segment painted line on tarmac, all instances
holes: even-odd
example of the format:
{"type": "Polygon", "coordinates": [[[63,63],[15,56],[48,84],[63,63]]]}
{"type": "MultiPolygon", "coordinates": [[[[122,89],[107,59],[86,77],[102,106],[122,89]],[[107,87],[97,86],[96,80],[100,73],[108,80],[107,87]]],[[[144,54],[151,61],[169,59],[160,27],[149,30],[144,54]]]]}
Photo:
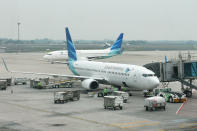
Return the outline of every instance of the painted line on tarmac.
{"type": "Polygon", "coordinates": [[[124,123],[112,124],[118,126],[125,125],[134,124],[143,123],[152,122],[150,121],[135,121],[137,122],[132,122],[124,123]]]}
{"type": "Polygon", "coordinates": [[[146,124],[134,125],[130,126],[126,126],[122,127],[123,126],[119,127],[122,129],[129,128],[142,127],[149,126],[160,125],[160,122],[152,122],[154,123],[146,124]]]}
{"type": "Polygon", "coordinates": [[[70,116],[66,115],[63,113],[56,112],[54,111],[50,111],[42,109],[32,107],[18,104],[7,102],[3,101],[3,103],[1,100],[1,104],[2,103],[13,105],[21,108],[28,109],[30,109],[36,111],[53,114],[59,114],[66,117],[74,119],[79,120],[85,121],[91,123],[103,125],[110,127],[117,127],[121,129],[124,129],[131,128],[139,127],[152,126],[161,124],[159,122],[143,121],[130,122],[126,123],[112,124],[105,123],[96,121],[95,120],[91,120],[80,117],[74,116],[70,116]],[[146,124],[141,124],[139,123],[148,123],[146,124]],[[130,126],[123,126],[125,125],[132,125],[130,126]],[[141,125],[135,125],[138,124],[139,124],[141,125]],[[130,124],[135,124],[133,125],[130,124]]]}
{"type": "Polygon", "coordinates": [[[30,109],[36,111],[53,114],[59,114],[68,118],[72,118],[73,119],[85,121],[91,123],[103,125],[110,127],[116,127],[120,128],[120,126],[116,126],[111,124],[99,122],[94,120],[91,120],[79,117],[74,116],[70,116],[66,115],[63,113],[61,113],[53,111],[48,111],[43,109],[35,108],[28,106],[18,104],[2,101],[0,101],[1,103],[13,105],[24,109],[30,109]]]}
{"type": "Polygon", "coordinates": [[[160,125],[160,122],[156,122],[146,121],[138,121],[134,122],[123,123],[115,124],[111,124],[111,125],[119,127],[122,129],[130,128],[141,127],[149,126],[160,125]]]}
{"type": "Polygon", "coordinates": [[[181,123],[183,124],[179,124],[178,127],[172,128],[168,128],[160,130],[157,131],[167,131],[172,130],[177,131],[181,129],[182,130],[186,128],[191,129],[197,128],[197,123],[181,123]]]}
{"type": "Polygon", "coordinates": [[[197,128],[197,123],[183,123],[179,125],[179,128],[187,128],[188,127],[197,128]],[[196,126],[194,127],[191,126],[196,126]]]}

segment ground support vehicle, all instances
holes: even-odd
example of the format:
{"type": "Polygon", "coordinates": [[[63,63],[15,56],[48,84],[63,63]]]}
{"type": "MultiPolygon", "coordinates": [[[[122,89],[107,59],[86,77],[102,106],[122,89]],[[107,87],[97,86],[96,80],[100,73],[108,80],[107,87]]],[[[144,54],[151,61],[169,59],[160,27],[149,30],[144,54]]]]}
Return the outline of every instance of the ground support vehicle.
{"type": "Polygon", "coordinates": [[[144,97],[150,97],[154,96],[153,91],[145,90],[143,91],[144,97]]]}
{"type": "Polygon", "coordinates": [[[99,90],[98,93],[98,97],[102,97],[111,95],[113,91],[113,88],[104,88],[103,90],[99,90]]]}
{"type": "Polygon", "coordinates": [[[164,97],[167,103],[168,102],[172,103],[175,102],[173,103],[183,102],[187,100],[186,95],[183,93],[179,92],[175,92],[171,91],[171,88],[163,88],[159,89],[155,89],[155,94],[158,96],[164,97]]]}
{"type": "Polygon", "coordinates": [[[166,107],[166,102],[164,98],[159,96],[153,96],[155,97],[150,97],[145,99],[145,105],[144,106],[146,111],[151,110],[153,111],[157,109],[164,109],[165,111],[166,107]]]}
{"type": "Polygon", "coordinates": [[[63,83],[59,83],[57,84],[56,82],[55,87],[56,88],[72,88],[72,86],[73,82],[61,82],[63,83]]]}
{"type": "Polygon", "coordinates": [[[49,88],[72,88],[73,86],[73,81],[71,80],[55,79],[50,79],[49,82],[49,88]]]}
{"type": "Polygon", "coordinates": [[[126,92],[120,91],[115,91],[111,94],[114,96],[121,96],[123,98],[123,102],[126,103],[127,103],[129,96],[130,95],[126,92]]]}
{"type": "Polygon", "coordinates": [[[69,101],[78,100],[80,99],[80,91],[78,90],[74,90],[76,91],[68,91],[58,92],[54,92],[54,103],[64,103],[69,101]]]}
{"type": "Polygon", "coordinates": [[[14,81],[14,85],[23,84],[23,85],[27,84],[27,79],[25,78],[15,78],[14,81]]]}
{"type": "Polygon", "coordinates": [[[12,78],[0,78],[0,80],[6,80],[7,82],[7,86],[11,86],[12,82],[12,78]]]}
{"type": "Polygon", "coordinates": [[[41,89],[49,87],[47,86],[49,83],[49,78],[40,78],[38,79],[34,79],[30,80],[30,87],[33,88],[41,89]]]}
{"type": "Polygon", "coordinates": [[[157,88],[155,89],[154,90],[154,95],[156,96],[161,92],[169,92],[173,90],[170,88],[157,88]]]}
{"type": "Polygon", "coordinates": [[[157,95],[163,97],[164,97],[167,102],[174,103],[183,102],[187,100],[186,95],[184,93],[174,92],[170,91],[172,92],[161,92],[157,95]]]}
{"type": "Polygon", "coordinates": [[[122,87],[120,91],[126,92],[130,95],[128,96],[132,96],[132,90],[130,88],[126,87],[122,87]]]}
{"type": "Polygon", "coordinates": [[[106,109],[110,109],[108,108],[115,110],[118,108],[121,110],[123,109],[123,98],[120,96],[104,96],[104,108],[106,109]]]}
{"type": "Polygon", "coordinates": [[[0,80],[0,90],[6,90],[7,86],[7,80],[0,80]]]}

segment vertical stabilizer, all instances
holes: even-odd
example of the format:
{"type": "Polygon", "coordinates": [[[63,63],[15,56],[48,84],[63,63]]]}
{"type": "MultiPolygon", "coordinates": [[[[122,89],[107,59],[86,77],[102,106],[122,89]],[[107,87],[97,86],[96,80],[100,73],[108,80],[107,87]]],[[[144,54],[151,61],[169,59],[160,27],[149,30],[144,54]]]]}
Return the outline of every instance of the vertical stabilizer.
{"type": "Polygon", "coordinates": [[[69,32],[69,30],[66,26],[65,30],[66,34],[67,45],[68,55],[68,60],[71,61],[77,61],[76,51],[73,43],[69,32]]]}
{"type": "Polygon", "coordinates": [[[113,45],[112,44],[111,50],[117,50],[121,49],[122,41],[123,37],[123,33],[121,33],[113,45]]]}

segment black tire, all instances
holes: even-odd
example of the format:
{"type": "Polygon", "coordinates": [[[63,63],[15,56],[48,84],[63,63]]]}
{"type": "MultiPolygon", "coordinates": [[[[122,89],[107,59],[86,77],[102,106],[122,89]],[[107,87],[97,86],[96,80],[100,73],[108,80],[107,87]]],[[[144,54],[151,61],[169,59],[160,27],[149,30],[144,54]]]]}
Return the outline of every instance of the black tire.
{"type": "Polygon", "coordinates": [[[116,107],[113,107],[113,110],[116,110],[116,107]]]}
{"type": "Polygon", "coordinates": [[[186,97],[192,97],[192,92],[191,91],[187,91],[186,93],[186,97]]]}
{"type": "Polygon", "coordinates": [[[107,109],[106,105],[105,107],[104,105],[104,109],[107,109]]]}
{"type": "Polygon", "coordinates": [[[169,102],[172,103],[173,103],[173,99],[171,95],[169,98],[169,102]]]}
{"type": "Polygon", "coordinates": [[[148,107],[146,105],[146,111],[148,111],[148,107]]]}
{"type": "Polygon", "coordinates": [[[127,99],[126,99],[122,102],[127,103],[127,99]]]}
{"type": "Polygon", "coordinates": [[[98,93],[98,97],[103,97],[103,93],[98,93]]]}
{"type": "Polygon", "coordinates": [[[123,108],[122,106],[119,107],[121,111],[123,108]]]}
{"type": "Polygon", "coordinates": [[[166,109],[164,105],[163,109],[165,110],[166,109]]]}

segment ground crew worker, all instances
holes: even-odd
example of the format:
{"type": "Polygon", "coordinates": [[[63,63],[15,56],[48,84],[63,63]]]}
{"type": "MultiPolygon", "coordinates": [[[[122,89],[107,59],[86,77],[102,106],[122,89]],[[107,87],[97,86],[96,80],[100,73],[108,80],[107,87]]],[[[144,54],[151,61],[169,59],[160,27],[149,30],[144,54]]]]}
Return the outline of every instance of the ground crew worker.
{"type": "Polygon", "coordinates": [[[104,88],[104,96],[108,95],[107,94],[107,88],[104,88]]]}
{"type": "Polygon", "coordinates": [[[118,89],[114,87],[112,87],[113,89],[113,91],[117,91],[118,89]]]}
{"type": "Polygon", "coordinates": [[[39,88],[41,85],[40,80],[37,84],[39,88]]]}

